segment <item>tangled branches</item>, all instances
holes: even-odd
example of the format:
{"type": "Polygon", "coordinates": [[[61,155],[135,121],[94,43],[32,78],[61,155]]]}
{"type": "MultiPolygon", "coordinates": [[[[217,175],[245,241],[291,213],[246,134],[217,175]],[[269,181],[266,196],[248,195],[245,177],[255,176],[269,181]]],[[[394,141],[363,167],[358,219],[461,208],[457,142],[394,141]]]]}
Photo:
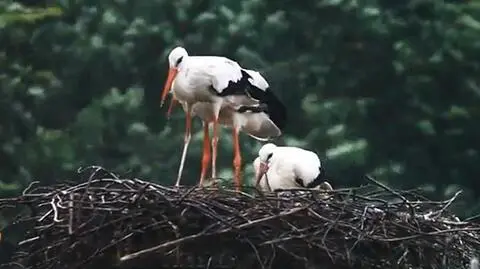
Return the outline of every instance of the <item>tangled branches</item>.
{"type": "Polygon", "coordinates": [[[33,226],[19,244],[18,252],[9,267],[40,269],[53,268],[167,268],[175,267],[230,268],[459,268],[464,267],[480,244],[479,225],[461,221],[448,212],[448,208],[457,196],[438,202],[429,201],[414,192],[392,190],[372,179],[374,186],[334,190],[326,198],[313,191],[292,191],[268,195],[241,193],[223,189],[203,188],[171,188],[137,179],[122,179],[102,168],[90,167],[79,174],[88,177],[83,182],[74,184],[60,184],[50,187],[29,186],[20,197],[0,200],[0,207],[25,205],[31,208],[31,216],[23,216],[16,223],[27,223],[33,226]]]}

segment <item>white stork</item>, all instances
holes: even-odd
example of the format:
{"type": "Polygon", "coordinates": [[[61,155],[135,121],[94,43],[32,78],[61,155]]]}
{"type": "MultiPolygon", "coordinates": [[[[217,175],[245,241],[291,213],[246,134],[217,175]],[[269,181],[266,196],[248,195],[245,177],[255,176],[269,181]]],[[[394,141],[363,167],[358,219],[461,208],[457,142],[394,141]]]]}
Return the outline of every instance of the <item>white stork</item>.
{"type": "Polygon", "coordinates": [[[246,130],[249,135],[257,139],[267,139],[281,135],[281,131],[285,125],[286,115],[285,107],[269,89],[269,85],[263,77],[256,71],[241,68],[237,63],[225,57],[213,56],[189,56],[186,50],[181,47],[177,47],[169,53],[169,73],[162,94],[161,104],[163,105],[170,88],[174,96],[182,105],[186,114],[186,126],[184,147],[176,185],[179,186],[184,162],[191,135],[191,116],[198,115],[204,122],[204,140],[201,181],[203,181],[209,160],[208,130],[209,123],[213,123],[212,152],[211,156],[212,162],[212,178],[216,178],[216,167],[218,136],[218,125],[221,124],[233,127],[234,154],[235,182],[238,190],[240,186],[240,180],[241,158],[238,135],[240,130],[246,130]]]}
{"type": "MultiPolygon", "coordinates": [[[[256,186],[260,186],[260,189],[270,191],[304,188],[315,188],[321,184],[324,180],[325,173],[317,154],[311,151],[296,147],[284,146],[277,146],[271,142],[262,146],[258,153],[258,157],[254,160],[253,164],[255,172],[256,186]]],[[[327,188],[331,189],[331,185],[328,184],[327,188]]]]}

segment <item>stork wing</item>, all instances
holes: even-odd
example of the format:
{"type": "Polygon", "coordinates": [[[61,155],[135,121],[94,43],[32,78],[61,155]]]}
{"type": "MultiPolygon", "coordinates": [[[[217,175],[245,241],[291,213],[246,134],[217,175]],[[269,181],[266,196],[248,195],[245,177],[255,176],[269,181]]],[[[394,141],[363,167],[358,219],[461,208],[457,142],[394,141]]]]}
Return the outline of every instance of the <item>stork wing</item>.
{"type": "Polygon", "coordinates": [[[243,69],[250,77],[248,80],[252,86],[253,86],[259,89],[259,90],[266,91],[269,87],[269,85],[265,78],[257,71],[247,69],[243,69]]]}
{"type": "Polygon", "coordinates": [[[206,67],[204,71],[211,81],[212,88],[220,95],[229,95],[225,92],[232,84],[236,84],[242,79],[242,75],[241,68],[236,62],[225,57],[209,56],[198,57],[200,58],[206,63],[206,67]]]}
{"type": "Polygon", "coordinates": [[[212,87],[219,96],[238,95],[246,95],[254,99],[259,99],[258,95],[263,95],[269,85],[260,73],[256,71],[242,68],[238,63],[225,57],[209,56],[203,56],[201,60],[206,62],[206,68],[204,71],[211,80],[212,87]]]}

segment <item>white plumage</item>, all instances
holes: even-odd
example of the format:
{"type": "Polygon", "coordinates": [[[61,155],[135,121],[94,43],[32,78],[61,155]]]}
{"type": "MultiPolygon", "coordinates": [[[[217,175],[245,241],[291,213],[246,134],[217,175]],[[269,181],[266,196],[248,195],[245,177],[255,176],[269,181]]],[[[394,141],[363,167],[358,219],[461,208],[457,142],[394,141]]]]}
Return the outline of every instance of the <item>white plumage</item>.
{"type": "Polygon", "coordinates": [[[285,190],[299,188],[301,187],[293,180],[289,180],[290,178],[278,173],[282,171],[277,171],[273,170],[269,171],[264,174],[260,174],[260,158],[258,157],[254,160],[253,164],[255,172],[255,177],[256,179],[260,178],[258,185],[262,191],[266,191],[285,190]],[[266,182],[268,177],[268,183],[266,182]]]}
{"type": "Polygon", "coordinates": [[[226,125],[233,128],[235,181],[238,189],[240,182],[240,172],[241,160],[238,134],[240,130],[245,131],[251,136],[259,140],[265,141],[271,138],[281,135],[285,119],[285,108],[268,89],[269,83],[257,72],[252,70],[244,69],[236,62],[224,57],[214,56],[189,56],[186,50],[180,46],[171,51],[168,57],[170,69],[162,94],[162,105],[170,89],[175,99],[180,102],[186,114],[186,125],[184,147],[178,173],[176,186],[179,184],[191,135],[191,117],[197,115],[204,121],[204,142],[200,183],[204,180],[206,170],[208,165],[206,160],[210,158],[210,152],[206,140],[208,136],[208,124],[213,123],[212,151],[211,155],[212,165],[212,177],[216,178],[216,167],[218,136],[218,124],[226,125]],[[262,106],[266,106],[266,110],[262,110],[262,106]]]}
{"type": "Polygon", "coordinates": [[[296,147],[282,146],[277,146],[272,143],[267,143],[259,151],[258,157],[253,162],[255,172],[256,182],[262,190],[270,191],[300,188],[313,188],[319,185],[322,181],[323,176],[319,157],[314,152],[296,147]]]}
{"type": "MultiPolygon", "coordinates": [[[[198,102],[205,102],[210,103],[219,110],[222,103],[236,107],[244,105],[254,105],[259,103],[259,100],[243,95],[229,96],[231,95],[221,96],[229,87],[230,83],[238,83],[243,77],[242,71],[244,71],[252,77],[247,80],[253,85],[264,92],[269,86],[265,79],[256,71],[244,69],[236,62],[225,57],[215,56],[189,56],[186,50],[180,46],[171,51],[168,58],[170,67],[169,74],[167,81],[177,99],[188,104],[192,104],[198,102]],[[219,95],[212,93],[212,89],[219,94],[219,95]],[[175,85],[172,84],[175,79],[175,85]]],[[[164,88],[162,95],[162,100],[165,100],[164,96],[168,94],[170,88],[164,88]]]]}

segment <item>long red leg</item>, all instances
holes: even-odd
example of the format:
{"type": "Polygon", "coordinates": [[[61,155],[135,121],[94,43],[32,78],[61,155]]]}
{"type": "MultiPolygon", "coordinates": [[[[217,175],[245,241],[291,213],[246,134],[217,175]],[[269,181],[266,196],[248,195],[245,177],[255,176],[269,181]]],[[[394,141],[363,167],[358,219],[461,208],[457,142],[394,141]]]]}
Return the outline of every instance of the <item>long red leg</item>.
{"type": "Polygon", "coordinates": [[[212,179],[215,180],[217,179],[216,168],[217,151],[218,139],[218,119],[216,118],[214,118],[213,125],[212,144],[212,179]]]}
{"type": "Polygon", "coordinates": [[[175,186],[179,187],[182,174],[186,156],[191,136],[191,110],[189,105],[187,105],[186,117],[186,121],[185,123],[186,127],[185,130],[185,134],[184,145],[180,164],[177,176],[177,180],[175,186]]]}
{"type": "Polygon", "coordinates": [[[203,142],[202,163],[201,170],[200,181],[199,185],[202,186],[205,179],[206,174],[209,167],[211,155],[210,143],[209,130],[209,123],[205,121],[203,123],[203,129],[204,133],[203,142]]]}
{"type": "Polygon", "coordinates": [[[241,155],[239,141],[239,132],[238,128],[234,127],[233,129],[233,133],[234,153],[233,165],[234,167],[234,180],[235,186],[237,191],[241,191],[241,182],[242,184],[241,175],[241,164],[242,160],[241,155]]]}
{"type": "Polygon", "coordinates": [[[169,107],[167,111],[167,119],[169,119],[171,115],[171,113],[176,102],[177,104],[178,100],[174,97],[171,98],[173,99],[171,99],[169,107]]]}

